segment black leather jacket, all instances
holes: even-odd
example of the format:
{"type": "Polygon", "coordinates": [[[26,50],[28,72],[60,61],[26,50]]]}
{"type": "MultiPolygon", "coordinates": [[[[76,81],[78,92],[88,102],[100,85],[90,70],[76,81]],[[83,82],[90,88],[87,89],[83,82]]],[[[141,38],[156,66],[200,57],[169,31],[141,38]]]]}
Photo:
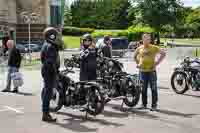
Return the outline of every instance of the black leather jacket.
{"type": "Polygon", "coordinates": [[[97,77],[96,72],[97,67],[96,56],[97,58],[96,49],[94,48],[86,48],[88,49],[83,49],[80,54],[80,81],[85,81],[96,80],[97,77]]]}
{"type": "Polygon", "coordinates": [[[60,59],[59,52],[55,45],[45,42],[42,48],[41,53],[41,57],[42,67],[43,71],[45,71],[46,76],[54,76],[58,74],[60,65],[60,59]]]}
{"type": "Polygon", "coordinates": [[[13,67],[20,68],[21,62],[21,55],[19,50],[17,49],[15,48],[17,47],[15,47],[10,50],[12,51],[9,51],[8,64],[8,66],[13,67]]]}

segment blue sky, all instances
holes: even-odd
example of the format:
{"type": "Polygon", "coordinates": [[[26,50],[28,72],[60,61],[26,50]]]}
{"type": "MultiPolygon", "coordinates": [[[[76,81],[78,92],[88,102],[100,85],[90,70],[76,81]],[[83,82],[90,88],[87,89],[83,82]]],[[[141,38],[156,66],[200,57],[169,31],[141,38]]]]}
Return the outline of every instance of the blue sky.
{"type": "MultiPolygon", "coordinates": [[[[190,6],[195,7],[200,6],[200,0],[181,0],[184,4],[184,6],[190,6]]],[[[68,1],[70,3],[75,0],[65,0],[68,1]]]]}

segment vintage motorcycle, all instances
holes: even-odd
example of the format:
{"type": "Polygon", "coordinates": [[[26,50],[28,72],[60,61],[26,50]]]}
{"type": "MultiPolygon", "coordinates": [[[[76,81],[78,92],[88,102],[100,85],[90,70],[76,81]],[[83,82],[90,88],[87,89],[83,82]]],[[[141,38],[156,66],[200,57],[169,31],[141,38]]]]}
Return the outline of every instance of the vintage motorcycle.
{"type": "Polygon", "coordinates": [[[180,62],[180,67],[176,67],[171,77],[171,85],[173,90],[178,94],[183,94],[188,90],[191,88],[194,90],[199,90],[200,88],[200,60],[197,58],[193,59],[189,57],[185,57],[181,63],[180,62]]]}
{"type": "Polygon", "coordinates": [[[124,71],[123,64],[116,60],[108,58],[102,57],[104,58],[99,58],[103,60],[98,62],[101,62],[101,64],[99,64],[99,73],[97,81],[98,82],[102,85],[102,93],[104,94],[104,98],[106,103],[112,100],[123,99],[122,106],[124,102],[127,106],[131,107],[135,106],[139,102],[140,96],[141,86],[139,78],[140,77],[136,74],[132,75],[125,72],[124,71]]]}
{"type": "Polygon", "coordinates": [[[62,108],[62,106],[74,108],[72,109],[78,109],[81,111],[87,112],[86,113],[86,117],[88,113],[91,115],[95,116],[99,114],[103,111],[104,107],[104,101],[102,93],[100,91],[100,86],[98,83],[94,82],[76,82],[72,80],[69,76],[66,76],[70,73],[75,73],[72,71],[68,70],[64,70],[60,72],[59,76],[58,87],[55,89],[54,89],[50,104],[50,109],[52,112],[56,112],[62,108]]]}
{"type": "Polygon", "coordinates": [[[137,74],[133,75],[129,74],[125,72],[118,72],[116,73],[110,74],[109,76],[105,76],[102,78],[97,80],[102,86],[102,92],[104,95],[104,99],[106,99],[106,103],[110,101],[111,100],[116,100],[123,99],[122,106],[124,102],[128,107],[132,107],[136,105],[139,101],[140,97],[141,87],[138,75],[137,74]]]}
{"type": "Polygon", "coordinates": [[[75,67],[78,68],[80,68],[80,59],[79,54],[75,55],[73,53],[71,58],[65,58],[64,61],[64,65],[66,69],[71,70],[75,67]]]}

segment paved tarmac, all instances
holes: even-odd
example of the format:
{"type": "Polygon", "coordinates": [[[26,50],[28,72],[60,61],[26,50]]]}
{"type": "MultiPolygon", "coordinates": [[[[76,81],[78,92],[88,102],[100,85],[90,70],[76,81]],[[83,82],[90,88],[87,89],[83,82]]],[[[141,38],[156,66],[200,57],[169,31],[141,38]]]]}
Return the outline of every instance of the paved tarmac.
{"type": "MultiPolygon", "coordinates": [[[[68,108],[64,108],[54,115],[59,120],[55,123],[46,123],[41,121],[41,104],[40,95],[42,86],[42,79],[40,75],[40,71],[38,70],[29,71],[24,69],[21,70],[24,76],[25,84],[20,90],[20,94],[4,93],[0,93],[0,131],[3,133],[65,133],[81,133],[85,132],[90,133],[109,133],[113,132],[118,133],[190,133],[200,133],[200,92],[189,91],[184,95],[178,95],[173,92],[170,85],[170,77],[174,67],[177,66],[177,58],[183,55],[189,55],[192,50],[183,51],[185,50],[180,50],[167,49],[167,57],[163,63],[157,68],[158,74],[159,96],[159,112],[153,112],[148,109],[146,110],[142,110],[138,109],[142,101],[135,107],[130,109],[124,105],[124,112],[120,111],[121,101],[113,101],[108,104],[102,114],[95,117],[90,116],[88,120],[84,120],[84,113],[77,110],[73,110],[68,108]]],[[[125,70],[131,73],[138,73],[134,63],[131,58],[118,59],[125,64],[125,70]]],[[[78,80],[78,70],[76,70],[76,74],[71,75],[72,79],[78,80]]],[[[5,82],[1,81],[0,88],[4,89],[5,82]]],[[[5,74],[1,73],[0,79],[5,79],[5,74]]],[[[149,107],[151,106],[151,97],[149,97],[149,107]]],[[[72,53],[65,53],[64,56],[68,56],[72,53]]],[[[128,55],[132,58],[132,53],[128,55]]],[[[151,96],[151,94],[149,90],[149,96],[151,96]]]]}

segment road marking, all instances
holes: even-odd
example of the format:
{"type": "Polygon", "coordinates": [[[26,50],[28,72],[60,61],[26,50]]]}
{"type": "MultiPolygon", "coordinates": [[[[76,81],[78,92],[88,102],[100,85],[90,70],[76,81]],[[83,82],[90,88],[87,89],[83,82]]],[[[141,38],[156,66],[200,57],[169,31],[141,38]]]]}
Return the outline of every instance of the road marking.
{"type": "Polygon", "coordinates": [[[7,106],[4,106],[5,109],[0,110],[0,112],[9,111],[13,111],[19,114],[23,114],[25,112],[20,111],[24,109],[25,108],[20,107],[22,108],[15,108],[7,106]]]}

